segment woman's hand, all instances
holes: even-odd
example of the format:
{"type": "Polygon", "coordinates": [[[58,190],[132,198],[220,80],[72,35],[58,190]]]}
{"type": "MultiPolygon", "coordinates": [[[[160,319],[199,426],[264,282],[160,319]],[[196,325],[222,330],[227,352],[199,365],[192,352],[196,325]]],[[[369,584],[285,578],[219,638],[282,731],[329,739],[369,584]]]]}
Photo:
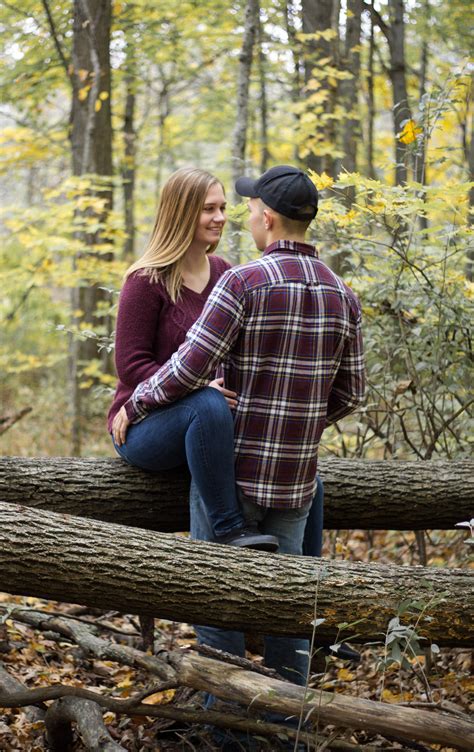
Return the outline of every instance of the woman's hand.
{"type": "Polygon", "coordinates": [[[130,424],[124,405],[122,407],[116,415],[113,421],[112,426],[112,434],[115,442],[118,447],[125,443],[127,431],[130,424]]]}
{"type": "Polygon", "coordinates": [[[217,390],[222,393],[226,400],[230,408],[233,409],[237,406],[237,393],[233,391],[229,390],[224,387],[224,379],[221,377],[209,382],[208,386],[213,388],[217,390]]]}

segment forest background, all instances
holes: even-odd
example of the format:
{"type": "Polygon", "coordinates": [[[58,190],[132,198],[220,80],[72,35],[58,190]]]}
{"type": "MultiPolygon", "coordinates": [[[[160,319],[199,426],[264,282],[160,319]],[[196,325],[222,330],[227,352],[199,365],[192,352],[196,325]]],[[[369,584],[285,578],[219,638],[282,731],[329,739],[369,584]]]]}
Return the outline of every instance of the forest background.
{"type": "MultiPolygon", "coordinates": [[[[144,247],[151,230],[160,188],[173,169],[192,164],[214,172],[227,186],[230,220],[218,252],[236,263],[256,256],[246,225],[246,208],[232,192],[233,178],[244,173],[255,175],[277,163],[293,163],[309,171],[321,194],[320,211],[309,232],[323,260],[343,276],[359,295],[363,308],[368,386],[366,402],[357,413],[324,434],[320,454],[377,459],[458,459],[468,454],[472,435],[472,362],[474,107],[472,99],[471,8],[470,1],[280,0],[119,1],[102,0],[10,0],[0,4],[1,81],[0,136],[1,249],[0,254],[0,427],[3,454],[24,456],[59,455],[114,456],[105,420],[115,382],[113,359],[114,319],[123,272],[144,247]]],[[[464,567],[467,553],[458,531],[419,533],[332,531],[324,551],[335,558],[464,567]]],[[[409,669],[402,680],[380,682],[369,647],[357,675],[356,693],[394,701],[424,698],[409,669]]],[[[465,654],[442,651],[437,660],[438,674],[430,678],[440,695],[465,706],[469,667],[465,654]]],[[[31,635],[11,656],[19,676],[32,663],[34,676],[41,677],[43,647],[31,635]]],[[[337,665],[326,685],[350,691],[356,675],[337,665]]],[[[69,658],[63,655],[56,658],[61,680],[69,658]]],[[[133,722],[116,733],[138,736],[133,722]]],[[[92,680],[87,668],[76,680],[87,685],[92,680]]],[[[22,749],[21,715],[14,733],[22,749]]],[[[137,681],[126,672],[123,692],[137,681]]]]}
{"type": "Polygon", "coordinates": [[[113,365],[114,317],[123,271],[143,249],[152,224],[160,187],[172,170],[191,163],[216,173],[227,187],[231,220],[218,251],[236,263],[256,254],[245,226],[245,208],[232,191],[233,178],[245,172],[254,175],[276,163],[293,163],[309,169],[323,199],[311,233],[324,261],[345,277],[362,299],[369,387],[366,403],[355,419],[325,434],[322,450],[344,456],[410,458],[453,457],[467,452],[470,408],[472,261],[468,247],[472,224],[473,112],[471,87],[469,2],[324,0],[289,3],[272,0],[179,2],[29,1],[3,3],[0,13],[2,150],[0,184],[2,205],[0,390],[3,415],[33,408],[3,439],[4,454],[113,454],[104,421],[115,380],[113,365]]]}

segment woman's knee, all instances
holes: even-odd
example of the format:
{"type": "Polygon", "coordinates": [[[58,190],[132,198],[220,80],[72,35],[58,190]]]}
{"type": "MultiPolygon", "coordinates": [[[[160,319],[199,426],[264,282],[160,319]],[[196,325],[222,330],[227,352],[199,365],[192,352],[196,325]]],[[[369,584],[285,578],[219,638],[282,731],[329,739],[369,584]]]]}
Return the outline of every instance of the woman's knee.
{"type": "Polygon", "coordinates": [[[211,387],[206,387],[193,393],[194,397],[192,401],[192,406],[198,418],[206,422],[212,427],[214,431],[219,430],[219,427],[233,427],[233,416],[225,398],[219,391],[211,387]]]}

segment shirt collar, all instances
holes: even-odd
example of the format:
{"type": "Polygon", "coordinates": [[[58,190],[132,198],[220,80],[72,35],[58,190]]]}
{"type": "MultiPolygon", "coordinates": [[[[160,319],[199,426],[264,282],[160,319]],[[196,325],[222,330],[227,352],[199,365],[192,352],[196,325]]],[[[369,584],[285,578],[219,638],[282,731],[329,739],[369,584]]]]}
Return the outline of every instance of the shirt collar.
{"type": "Polygon", "coordinates": [[[314,256],[318,259],[318,252],[315,246],[308,243],[286,240],[279,240],[266,247],[263,253],[264,256],[272,253],[276,251],[281,250],[314,256]]]}

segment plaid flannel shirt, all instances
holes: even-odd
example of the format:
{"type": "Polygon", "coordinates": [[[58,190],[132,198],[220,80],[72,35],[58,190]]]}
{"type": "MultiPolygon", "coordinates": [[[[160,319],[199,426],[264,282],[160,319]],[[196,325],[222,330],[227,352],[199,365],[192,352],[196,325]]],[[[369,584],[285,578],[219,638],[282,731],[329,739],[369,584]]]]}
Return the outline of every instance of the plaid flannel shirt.
{"type": "Polygon", "coordinates": [[[174,401],[194,390],[207,385],[211,374],[222,363],[225,387],[237,392],[238,405],[235,411],[236,481],[246,496],[265,507],[292,508],[304,506],[315,493],[318,445],[324,428],[354,410],[362,400],[364,392],[364,372],[360,307],[357,297],[326,265],[319,261],[314,245],[280,240],[266,248],[262,258],[226,271],[213,289],[200,317],[191,328],[179,350],[150,378],[139,385],[125,406],[128,418],[135,423],[146,417],[150,411],[174,401]]]}

